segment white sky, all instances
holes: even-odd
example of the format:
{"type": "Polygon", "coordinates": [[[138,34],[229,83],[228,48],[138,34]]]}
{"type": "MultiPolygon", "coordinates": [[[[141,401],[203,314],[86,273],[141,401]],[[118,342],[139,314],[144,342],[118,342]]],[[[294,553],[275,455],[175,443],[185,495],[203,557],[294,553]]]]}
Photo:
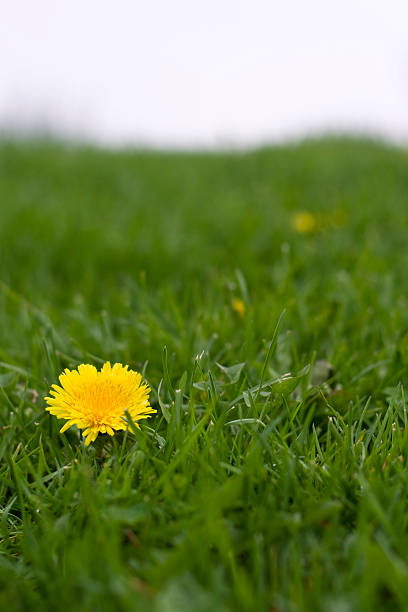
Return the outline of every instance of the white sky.
{"type": "Polygon", "coordinates": [[[9,124],[22,128],[43,127],[106,144],[145,143],[160,146],[217,146],[250,145],[330,129],[370,131],[408,143],[408,0],[24,0],[3,2],[0,21],[0,125],[9,124]]]}

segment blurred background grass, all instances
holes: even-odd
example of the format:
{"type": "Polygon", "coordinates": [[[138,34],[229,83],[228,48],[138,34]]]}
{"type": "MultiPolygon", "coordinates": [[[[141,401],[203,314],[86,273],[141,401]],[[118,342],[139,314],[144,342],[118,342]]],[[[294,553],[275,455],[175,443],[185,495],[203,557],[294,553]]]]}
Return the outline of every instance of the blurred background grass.
{"type": "Polygon", "coordinates": [[[407,186],[406,152],[370,142],[326,140],[237,154],[206,154],[118,153],[50,144],[1,144],[1,182],[2,204],[1,231],[1,273],[4,281],[47,302],[66,303],[68,285],[82,294],[103,301],[107,288],[122,287],[125,278],[136,278],[143,272],[152,288],[169,284],[176,290],[194,273],[197,281],[207,280],[221,271],[230,276],[237,267],[251,279],[271,285],[274,271],[282,259],[281,244],[286,241],[296,255],[307,255],[306,269],[312,270],[316,259],[332,261],[340,256],[339,266],[353,270],[362,251],[375,255],[385,263],[403,238],[408,217],[402,204],[407,186]],[[298,211],[333,215],[326,232],[307,241],[299,240],[290,223],[290,216],[298,211]]]}

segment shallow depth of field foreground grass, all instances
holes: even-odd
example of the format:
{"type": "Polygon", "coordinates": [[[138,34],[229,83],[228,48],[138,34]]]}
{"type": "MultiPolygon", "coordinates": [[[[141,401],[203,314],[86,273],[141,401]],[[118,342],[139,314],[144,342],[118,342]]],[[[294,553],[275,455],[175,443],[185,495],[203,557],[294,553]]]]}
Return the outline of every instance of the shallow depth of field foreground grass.
{"type": "Polygon", "coordinates": [[[369,142],[327,140],[243,154],[196,154],[112,153],[52,144],[2,143],[0,153],[0,610],[14,611],[83,610],[91,612],[149,610],[157,612],[407,610],[408,604],[408,434],[406,401],[408,375],[408,153],[369,142]],[[46,413],[44,397],[63,369],[87,362],[99,367],[107,359],[143,372],[152,389],[152,405],[159,413],[141,424],[141,431],[102,435],[86,449],[77,429],[58,434],[63,423],[46,413]]]}

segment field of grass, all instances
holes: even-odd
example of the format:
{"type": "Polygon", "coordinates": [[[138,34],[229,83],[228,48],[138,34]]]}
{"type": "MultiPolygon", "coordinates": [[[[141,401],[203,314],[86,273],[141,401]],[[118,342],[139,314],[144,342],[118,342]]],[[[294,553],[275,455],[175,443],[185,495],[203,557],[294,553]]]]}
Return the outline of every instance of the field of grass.
{"type": "Polygon", "coordinates": [[[290,612],[294,611],[408,610],[408,436],[406,401],[408,374],[408,152],[368,141],[324,140],[245,153],[181,154],[124,151],[110,152],[50,143],[1,143],[0,156],[0,609],[6,611],[178,612],[249,611],[290,612]],[[62,422],[46,413],[44,397],[63,369],[87,362],[99,367],[106,361],[125,363],[144,374],[152,389],[151,402],[158,412],[137,431],[101,437],[86,448],[77,428],[58,434],[62,422]]]}

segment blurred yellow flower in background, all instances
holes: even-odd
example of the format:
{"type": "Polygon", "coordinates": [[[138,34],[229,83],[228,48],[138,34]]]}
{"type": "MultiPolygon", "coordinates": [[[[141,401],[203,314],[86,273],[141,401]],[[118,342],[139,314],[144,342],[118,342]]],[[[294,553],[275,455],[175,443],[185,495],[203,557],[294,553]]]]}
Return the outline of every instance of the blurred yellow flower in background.
{"type": "Polygon", "coordinates": [[[235,297],[232,301],[232,307],[235,312],[242,318],[243,318],[246,312],[246,308],[245,304],[243,300],[235,297]]]}
{"type": "Polygon", "coordinates": [[[292,220],[292,225],[295,230],[299,233],[304,234],[310,234],[315,232],[318,228],[318,224],[316,216],[309,212],[305,211],[299,211],[293,215],[292,220]]]}

